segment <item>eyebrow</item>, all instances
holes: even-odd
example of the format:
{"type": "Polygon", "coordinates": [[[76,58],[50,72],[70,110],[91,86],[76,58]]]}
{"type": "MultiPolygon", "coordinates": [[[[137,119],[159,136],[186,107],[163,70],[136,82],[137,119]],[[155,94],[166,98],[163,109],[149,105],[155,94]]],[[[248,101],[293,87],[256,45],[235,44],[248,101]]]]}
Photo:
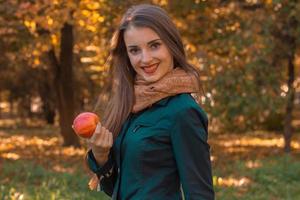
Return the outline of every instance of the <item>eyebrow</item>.
{"type": "MultiPolygon", "coordinates": [[[[157,41],[162,40],[158,38],[159,39],[156,39],[152,40],[147,43],[149,45],[157,41]]],[[[133,47],[137,47],[137,45],[129,45],[128,48],[133,47]]]]}

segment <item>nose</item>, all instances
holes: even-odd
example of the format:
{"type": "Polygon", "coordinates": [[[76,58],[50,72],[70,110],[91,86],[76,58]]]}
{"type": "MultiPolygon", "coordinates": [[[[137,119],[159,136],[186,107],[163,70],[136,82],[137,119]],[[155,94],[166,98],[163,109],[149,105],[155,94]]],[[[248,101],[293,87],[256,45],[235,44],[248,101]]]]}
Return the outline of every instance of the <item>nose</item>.
{"type": "Polygon", "coordinates": [[[141,62],[144,64],[150,64],[152,59],[151,53],[149,51],[145,50],[142,52],[141,62]]]}

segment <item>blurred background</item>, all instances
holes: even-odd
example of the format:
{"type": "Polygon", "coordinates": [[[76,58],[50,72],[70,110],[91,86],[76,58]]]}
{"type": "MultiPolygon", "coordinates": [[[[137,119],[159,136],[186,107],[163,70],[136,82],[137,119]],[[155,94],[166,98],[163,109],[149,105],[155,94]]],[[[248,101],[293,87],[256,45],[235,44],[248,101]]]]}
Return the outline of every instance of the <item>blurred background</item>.
{"type": "Polygon", "coordinates": [[[107,62],[110,39],[122,15],[129,6],[140,3],[149,3],[159,5],[169,13],[181,33],[189,61],[201,70],[201,79],[204,91],[200,104],[208,114],[210,122],[209,142],[211,146],[214,185],[217,199],[300,199],[300,71],[300,2],[296,0],[156,0],[149,1],[133,0],[122,1],[118,0],[0,0],[0,199],[109,199],[102,193],[89,191],[87,184],[90,175],[83,161],[86,149],[85,141],[77,137],[71,128],[72,121],[77,114],[84,111],[95,111],[101,116],[105,107],[111,79],[107,62]]]}

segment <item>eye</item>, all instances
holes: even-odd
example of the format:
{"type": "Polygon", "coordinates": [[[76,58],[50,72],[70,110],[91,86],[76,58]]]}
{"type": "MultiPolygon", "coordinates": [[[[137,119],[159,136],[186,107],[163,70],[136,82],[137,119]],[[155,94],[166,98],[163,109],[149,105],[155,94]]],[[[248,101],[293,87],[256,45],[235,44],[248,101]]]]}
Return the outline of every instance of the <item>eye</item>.
{"type": "Polygon", "coordinates": [[[129,52],[134,55],[138,53],[139,49],[135,48],[131,48],[130,50],[129,48],[129,52]]]}
{"type": "Polygon", "coordinates": [[[151,44],[150,48],[151,46],[151,49],[157,49],[161,44],[157,42],[152,44],[151,44]]]}

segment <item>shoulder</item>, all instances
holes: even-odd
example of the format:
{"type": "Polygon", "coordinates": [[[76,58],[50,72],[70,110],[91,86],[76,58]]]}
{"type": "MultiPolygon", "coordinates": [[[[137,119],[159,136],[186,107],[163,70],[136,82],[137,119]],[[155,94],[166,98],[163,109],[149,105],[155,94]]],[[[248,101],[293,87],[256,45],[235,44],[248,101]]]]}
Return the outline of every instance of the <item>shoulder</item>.
{"type": "Polygon", "coordinates": [[[172,134],[176,136],[181,135],[188,136],[192,138],[199,138],[203,141],[207,141],[208,125],[208,118],[206,113],[195,100],[190,94],[181,94],[175,96],[169,100],[168,105],[168,110],[169,115],[168,116],[172,122],[172,134]]]}
{"type": "Polygon", "coordinates": [[[208,119],[206,112],[204,110],[195,100],[190,94],[180,94],[173,97],[171,97],[168,103],[167,108],[170,114],[177,117],[182,117],[189,118],[190,116],[190,114],[196,113],[201,118],[205,121],[209,120],[208,119]]]}

